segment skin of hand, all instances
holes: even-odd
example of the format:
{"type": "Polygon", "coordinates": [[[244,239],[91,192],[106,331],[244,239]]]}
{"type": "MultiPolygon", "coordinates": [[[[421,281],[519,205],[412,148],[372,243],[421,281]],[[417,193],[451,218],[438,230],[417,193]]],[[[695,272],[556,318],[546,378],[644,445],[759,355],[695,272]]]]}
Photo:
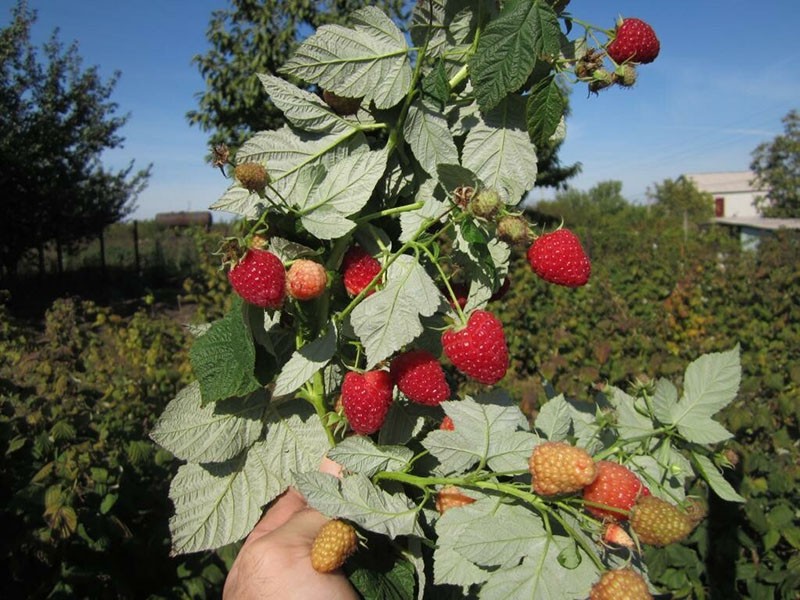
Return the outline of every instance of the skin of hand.
{"type": "MultiPolygon", "coordinates": [[[[345,576],[341,571],[325,574],[315,571],[311,565],[310,552],[313,541],[320,529],[329,519],[317,511],[309,507],[301,494],[290,487],[269,509],[247,538],[235,560],[226,580],[223,593],[224,600],[357,600],[358,596],[345,576]]],[[[336,475],[340,475],[341,467],[326,458],[321,466],[321,471],[336,475]]]]}

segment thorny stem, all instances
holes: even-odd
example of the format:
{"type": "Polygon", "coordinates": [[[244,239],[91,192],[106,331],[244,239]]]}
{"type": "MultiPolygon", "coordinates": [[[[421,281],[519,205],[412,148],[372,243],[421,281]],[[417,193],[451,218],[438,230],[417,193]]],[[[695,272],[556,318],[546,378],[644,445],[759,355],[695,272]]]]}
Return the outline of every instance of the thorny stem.
{"type": "Polygon", "coordinates": [[[327,408],[324,401],[324,384],[321,370],[317,371],[311,380],[306,383],[297,395],[310,403],[314,408],[320,421],[323,425],[329,444],[331,448],[335,447],[336,443],[333,433],[327,425],[325,425],[326,421],[327,408]]]}

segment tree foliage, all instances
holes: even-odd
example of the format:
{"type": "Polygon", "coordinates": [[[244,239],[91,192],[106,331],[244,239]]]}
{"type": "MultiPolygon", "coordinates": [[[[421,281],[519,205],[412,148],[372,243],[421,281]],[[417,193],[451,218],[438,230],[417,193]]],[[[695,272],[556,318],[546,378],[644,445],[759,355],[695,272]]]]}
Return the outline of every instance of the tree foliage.
{"type": "Polygon", "coordinates": [[[104,226],[119,220],[132,210],[134,200],[148,178],[150,168],[134,172],[133,163],[118,171],[105,168],[100,159],[103,151],[121,146],[123,139],[118,133],[128,117],[116,115],[118,106],[109,99],[120,74],[104,82],[95,66],[84,70],[76,43],[66,47],[58,40],[57,30],[40,50],[31,42],[31,30],[37,15],[21,0],[13,10],[11,23],[0,31],[0,159],[4,167],[0,172],[5,217],[0,225],[0,263],[6,272],[13,272],[20,257],[28,250],[55,240],[60,247],[68,246],[100,231],[104,226]]]}
{"type": "Polygon", "coordinates": [[[796,110],[792,110],[782,119],[785,134],[776,136],[772,141],[760,144],[753,152],[751,167],[756,176],[754,183],[761,189],[767,189],[766,195],[758,199],[757,204],[766,217],[800,218],[800,113],[796,110]]]}
{"type": "Polygon", "coordinates": [[[693,224],[706,223],[713,215],[713,198],[709,193],[701,192],[692,181],[681,175],[675,180],[667,179],[660,183],[655,184],[648,192],[650,199],[654,204],[654,209],[668,217],[686,221],[693,224]]]}

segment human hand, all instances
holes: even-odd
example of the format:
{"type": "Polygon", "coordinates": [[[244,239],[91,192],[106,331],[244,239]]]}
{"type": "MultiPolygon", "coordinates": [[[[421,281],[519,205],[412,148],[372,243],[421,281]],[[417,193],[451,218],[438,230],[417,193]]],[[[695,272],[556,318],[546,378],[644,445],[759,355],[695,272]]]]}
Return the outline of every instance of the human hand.
{"type": "MultiPolygon", "coordinates": [[[[313,541],[320,529],[329,519],[314,509],[309,508],[303,496],[293,488],[289,488],[270,508],[248,537],[235,560],[226,580],[223,593],[224,600],[356,600],[358,596],[345,576],[339,571],[327,574],[317,572],[311,565],[310,552],[313,541]]],[[[323,462],[321,470],[338,475],[340,467],[331,461],[323,462]]]]}

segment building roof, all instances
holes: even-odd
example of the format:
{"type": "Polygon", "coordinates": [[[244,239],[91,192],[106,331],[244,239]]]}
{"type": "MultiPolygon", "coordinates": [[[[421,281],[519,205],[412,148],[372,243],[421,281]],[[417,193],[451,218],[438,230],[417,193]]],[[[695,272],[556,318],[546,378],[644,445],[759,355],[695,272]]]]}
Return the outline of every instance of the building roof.
{"type": "Polygon", "coordinates": [[[773,218],[751,217],[721,217],[713,219],[715,223],[724,225],[745,227],[757,229],[770,230],[787,229],[800,230],[800,218],[773,218]]]}
{"type": "Polygon", "coordinates": [[[699,190],[711,193],[754,192],[763,191],[756,188],[751,183],[755,177],[754,173],[750,171],[738,171],[736,172],[712,172],[704,173],[686,174],[686,177],[693,181],[699,190]]]}

